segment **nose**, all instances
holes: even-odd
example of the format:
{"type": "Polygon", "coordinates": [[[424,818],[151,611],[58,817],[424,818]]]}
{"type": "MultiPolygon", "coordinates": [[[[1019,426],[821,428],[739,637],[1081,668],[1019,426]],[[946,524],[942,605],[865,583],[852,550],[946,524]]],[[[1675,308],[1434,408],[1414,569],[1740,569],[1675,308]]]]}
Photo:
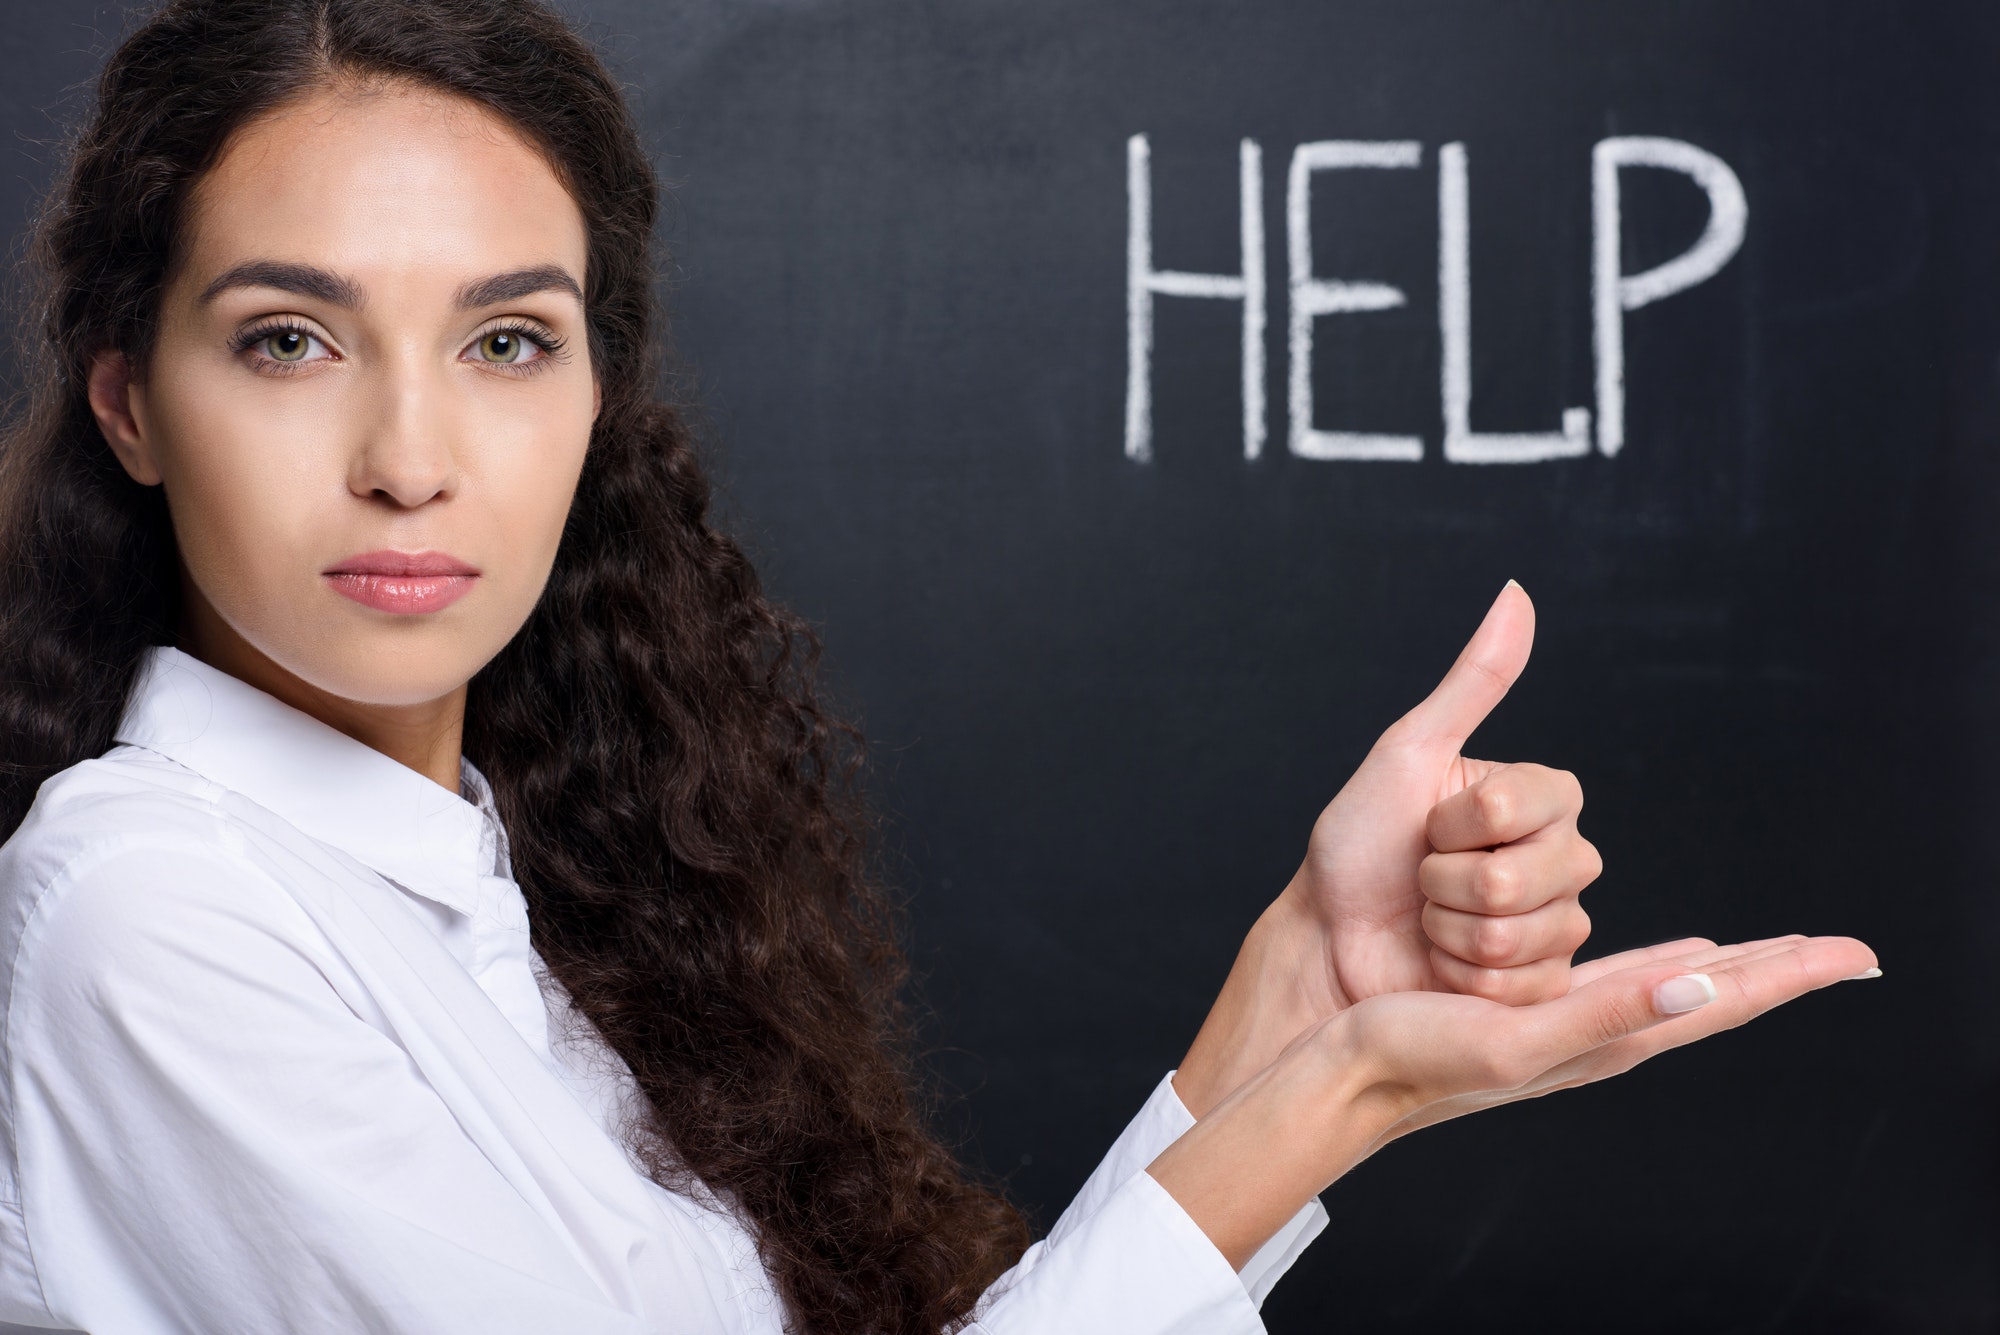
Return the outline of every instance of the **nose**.
{"type": "Polygon", "coordinates": [[[456,493],[461,483],[449,387],[412,355],[378,366],[380,373],[367,391],[374,408],[350,468],[349,490],[357,496],[411,509],[456,493]]]}

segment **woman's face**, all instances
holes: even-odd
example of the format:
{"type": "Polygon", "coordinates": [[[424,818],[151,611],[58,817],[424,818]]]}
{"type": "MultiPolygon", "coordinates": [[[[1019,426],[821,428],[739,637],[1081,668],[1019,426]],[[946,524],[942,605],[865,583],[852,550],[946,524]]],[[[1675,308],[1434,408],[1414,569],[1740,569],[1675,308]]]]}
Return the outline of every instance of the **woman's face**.
{"type": "Polygon", "coordinates": [[[92,379],[92,404],[126,470],[141,483],[163,483],[191,597],[187,620],[195,637],[228,642],[221,653],[261,658],[320,692],[371,705],[415,705],[449,696],[512,638],[539,596],[552,564],[599,403],[581,301],[588,241],[580,212],[545,161],[505,122],[471,102],[392,83],[370,91],[326,89],[243,128],[194,190],[183,259],[166,284],[155,351],[143,382],[121,391],[122,360],[101,358],[92,379]],[[427,555],[444,574],[398,573],[400,560],[427,555]]]}

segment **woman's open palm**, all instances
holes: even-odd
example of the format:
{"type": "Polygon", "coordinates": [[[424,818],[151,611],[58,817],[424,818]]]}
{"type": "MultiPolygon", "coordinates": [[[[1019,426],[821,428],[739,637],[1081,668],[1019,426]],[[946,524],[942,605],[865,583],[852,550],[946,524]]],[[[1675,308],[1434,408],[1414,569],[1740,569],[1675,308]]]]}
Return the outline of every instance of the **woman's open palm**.
{"type": "Polygon", "coordinates": [[[1854,938],[1791,936],[1724,946],[1696,937],[1618,954],[1576,967],[1573,989],[1562,998],[1523,1007],[1502,1006],[1476,997],[1413,993],[1378,996],[1356,1004],[1340,1017],[1341,1039],[1380,1078],[1383,1094],[1408,1106],[1369,1149],[1425,1126],[1479,1110],[1619,1075],[1656,1054],[1736,1026],[1819,987],[1867,973],[1876,964],[1872,950],[1854,938]],[[1659,988],[1678,988],[1662,1006],[1659,988]]]}

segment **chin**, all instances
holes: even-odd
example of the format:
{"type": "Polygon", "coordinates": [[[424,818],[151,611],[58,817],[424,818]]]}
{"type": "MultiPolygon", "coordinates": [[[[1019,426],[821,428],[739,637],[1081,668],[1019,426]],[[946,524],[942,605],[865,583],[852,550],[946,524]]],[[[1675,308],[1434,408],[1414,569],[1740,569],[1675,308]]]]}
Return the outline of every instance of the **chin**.
{"type": "Polygon", "coordinates": [[[459,626],[436,625],[419,628],[337,627],[299,652],[269,655],[280,667],[322,692],[359,703],[386,707],[422,705],[449,695],[463,686],[509,639],[459,626]]]}

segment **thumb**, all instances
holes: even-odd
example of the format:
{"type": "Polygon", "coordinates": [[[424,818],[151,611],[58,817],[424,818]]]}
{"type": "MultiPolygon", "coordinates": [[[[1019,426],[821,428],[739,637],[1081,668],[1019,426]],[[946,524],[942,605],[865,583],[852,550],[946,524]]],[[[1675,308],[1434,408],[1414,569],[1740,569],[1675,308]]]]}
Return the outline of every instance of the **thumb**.
{"type": "Polygon", "coordinates": [[[1445,745],[1456,751],[1504,696],[1525,667],[1532,645],[1535,618],[1532,602],[1519,584],[1510,579],[1440,684],[1402,720],[1401,726],[1417,740],[1445,745]]]}

